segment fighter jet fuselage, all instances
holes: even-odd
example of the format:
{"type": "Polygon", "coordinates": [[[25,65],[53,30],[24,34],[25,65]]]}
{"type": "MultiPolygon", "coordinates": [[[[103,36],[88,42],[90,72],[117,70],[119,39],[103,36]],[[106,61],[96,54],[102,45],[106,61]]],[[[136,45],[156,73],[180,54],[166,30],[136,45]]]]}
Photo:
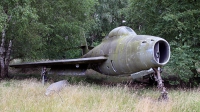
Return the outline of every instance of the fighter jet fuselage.
{"type": "Polygon", "coordinates": [[[108,36],[103,39],[102,43],[91,50],[86,54],[82,57],[85,58],[92,57],[105,56],[108,58],[105,62],[99,63],[90,64],[90,68],[95,69],[93,70],[97,71],[106,75],[130,75],[130,74],[144,70],[147,70],[151,68],[155,68],[160,67],[164,65],[169,61],[170,57],[170,47],[167,41],[159,37],[152,36],[146,35],[137,35],[131,28],[123,26],[124,27],[118,27],[114,29],[110,32],[108,36]]]}

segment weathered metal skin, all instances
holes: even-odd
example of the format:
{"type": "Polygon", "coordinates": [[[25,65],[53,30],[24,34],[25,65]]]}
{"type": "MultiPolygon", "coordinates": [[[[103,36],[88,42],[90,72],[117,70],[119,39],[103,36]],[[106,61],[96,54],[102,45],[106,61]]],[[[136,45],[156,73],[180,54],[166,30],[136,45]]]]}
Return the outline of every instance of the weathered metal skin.
{"type": "Polygon", "coordinates": [[[112,30],[107,37],[103,40],[101,44],[96,47],[83,56],[84,58],[88,57],[107,56],[108,58],[104,63],[100,64],[91,64],[90,67],[95,70],[101,73],[108,75],[129,75],[133,73],[138,72],[142,70],[147,70],[150,68],[155,68],[160,67],[164,65],[169,61],[170,57],[170,47],[167,41],[159,37],[152,36],[146,35],[137,35],[132,29],[128,27],[122,26],[123,27],[118,27],[112,30]]]}
{"type": "Polygon", "coordinates": [[[150,68],[156,68],[160,67],[164,65],[169,61],[170,57],[170,47],[167,41],[159,37],[152,36],[146,35],[138,35],[130,28],[125,26],[121,26],[114,29],[110,32],[108,36],[103,39],[102,43],[91,50],[80,58],[76,59],[70,59],[58,60],[48,61],[36,62],[16,64],[10,65],[10,67],[42,67],[51,68],[49,73],[64,75],[84,75],[86,70],[90,67],[96,71],[106,75],[117,76],[121,75],[123,76],[130,75],[134,78],[141,76],[148,75],[150,68]]]}

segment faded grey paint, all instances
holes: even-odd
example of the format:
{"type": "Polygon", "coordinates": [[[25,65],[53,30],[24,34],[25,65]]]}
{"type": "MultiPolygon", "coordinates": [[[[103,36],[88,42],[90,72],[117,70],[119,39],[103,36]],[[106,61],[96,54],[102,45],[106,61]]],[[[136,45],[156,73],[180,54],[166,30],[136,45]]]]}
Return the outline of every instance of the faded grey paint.
{"type": "Polygon", "coordinates": [[[96,47],[82,57],[86,57],[107,56],[108,58],[105,62],[94,67],[92,66],[93,69],[101,73],[108,75],[130,75],[130,74],[144,70],[148,70],[149,68],[153,68],[160,67],[164,65],[169,61],[170,57],[170,47],[167,41],[159,37],[152,36],[146,35],[137,35],[133,30],[128,27],[123,26],[114,29],[110,32],[108,36],[103,40],[101,44],[96,47]],[[155,52],[163,53],[160,55],[163,57],[157,57],[155,56],[155,52]],[[159,47],[163,47],[161,48],[159,52],[159,47]]]}

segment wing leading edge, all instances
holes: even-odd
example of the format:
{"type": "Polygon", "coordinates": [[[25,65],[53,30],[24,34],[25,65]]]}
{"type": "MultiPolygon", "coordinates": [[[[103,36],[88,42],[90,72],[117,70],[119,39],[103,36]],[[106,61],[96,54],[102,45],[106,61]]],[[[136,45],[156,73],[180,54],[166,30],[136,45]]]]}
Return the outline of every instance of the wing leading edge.
{"type": "Polygon", "coordinates": [[[9,65],[10,67],[21,68],[39,67],[48,67],[52,68],[50,67],[61,66],[65,66],[78,64],[82,65],[81,64],[99,63],[103,62],[107,60],[107,57],[103,56],[98,56],[100,57],[96,57],[82,58],[73,59],[59,60],[51,61],[35,62],[25,63],[17,64],[13,64],[9,65]]]}

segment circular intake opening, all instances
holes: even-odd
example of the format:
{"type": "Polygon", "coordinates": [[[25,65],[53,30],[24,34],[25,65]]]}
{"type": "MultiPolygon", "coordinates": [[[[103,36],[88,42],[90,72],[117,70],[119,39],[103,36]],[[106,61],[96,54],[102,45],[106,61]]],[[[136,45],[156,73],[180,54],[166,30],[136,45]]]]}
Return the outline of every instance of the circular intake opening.
{"type": "Polygon", "coordinates": [[[168,62],[170,57],[170,47],[168,43],[168,42],[162,40],[157,42],[156,43],[154,46],[154,58],[156,61],[157,62],[161,64],[164,64],[168,62]]]}

